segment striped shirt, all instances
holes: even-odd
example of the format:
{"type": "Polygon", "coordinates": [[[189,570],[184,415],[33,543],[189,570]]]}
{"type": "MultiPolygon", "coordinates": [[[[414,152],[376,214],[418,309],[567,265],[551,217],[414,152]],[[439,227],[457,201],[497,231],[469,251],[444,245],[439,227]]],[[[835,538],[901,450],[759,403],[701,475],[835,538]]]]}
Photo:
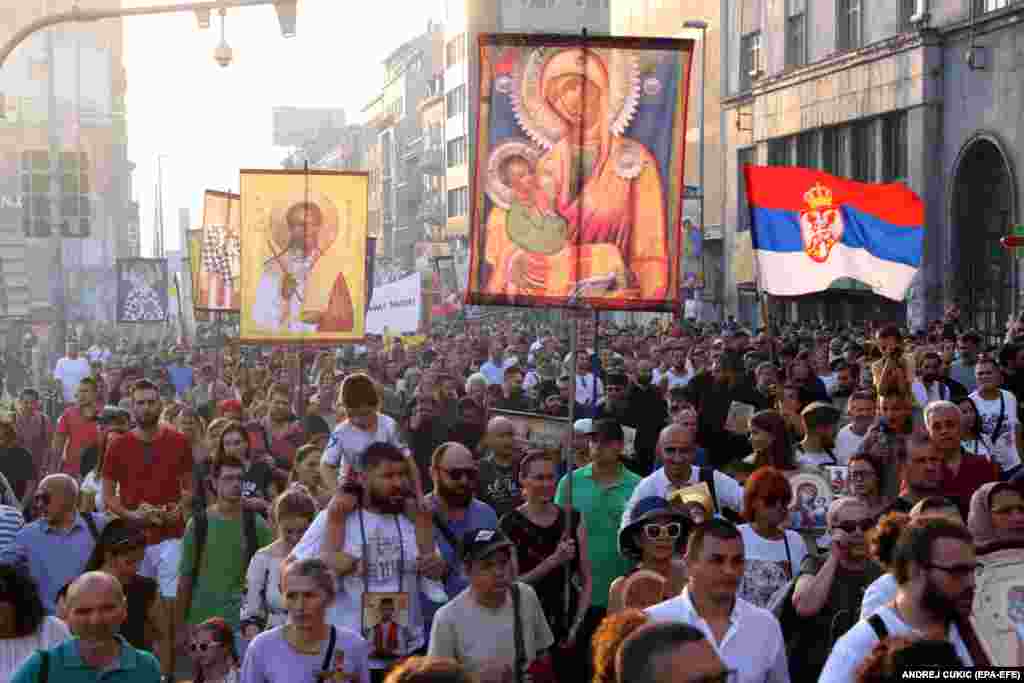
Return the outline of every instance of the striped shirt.
{"type": "Polygon", "coordinates": [[[24,525],[24,518],[22,513],[18,508],[7,505],[0,505],[0,553],[8,547],[16,534],[24,525]]]}

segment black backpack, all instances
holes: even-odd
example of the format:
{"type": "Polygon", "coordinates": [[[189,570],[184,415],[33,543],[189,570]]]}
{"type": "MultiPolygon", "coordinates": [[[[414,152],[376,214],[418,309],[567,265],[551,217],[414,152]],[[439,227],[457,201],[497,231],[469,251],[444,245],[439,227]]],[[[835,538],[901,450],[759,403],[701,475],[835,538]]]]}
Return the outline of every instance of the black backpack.
{"type": "MultiPolygon", "coordinates": [[[[208,533],[208,519],[205,509],[198,514],[193,516],[193,527],[195,547],[194,558],[192,569],[192,585],[194,590],[199,581],[199,573],[208,533]]],[[[259,544],[256,527],[256,519],[257,513],[244,507],[242,511],[243,526],[245,541],[245,565],[247,569],[254,555],[259,549],[259,544]]]]}

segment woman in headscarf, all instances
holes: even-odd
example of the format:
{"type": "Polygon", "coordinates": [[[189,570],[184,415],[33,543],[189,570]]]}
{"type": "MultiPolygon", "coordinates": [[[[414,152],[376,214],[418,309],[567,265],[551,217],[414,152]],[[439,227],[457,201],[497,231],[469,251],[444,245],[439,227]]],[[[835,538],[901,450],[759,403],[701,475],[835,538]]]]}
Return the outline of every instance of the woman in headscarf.
{"type": "Polygon", "coordinates": [[[617,281],[613,296],[648,299],[665,298],[669,279],[666,206],[657,158],[641,143],[613,130],[610,74],[604,55],[590,49],[570,48],[555,52],[539,67],[537,92],[527,85],[522,110],[531,109],[523,119],[525,128],[541,128],[524,120],[535,115],[549,125],[543,134],[546,151],[534,160],[518,154],[509,155],[496,170],[514,197],[510,211],[496,206],[488,218],[486,259],[493,268],[487,289],[492,292],[558,296],[570,295],[580,280],[614,273],[617,281]],[[564,221],[563,236],[537,235],[532,240],[506,222],[518,205],[550,227],[553,218],[564,221]]]}
{"type": "Polygon", "coordinates": [[[991,482],[983,485],[973,494],[970,505],[968,525],[980,554],[989,547],[1015,541],[1024,542],[1024,496],[1018,488],[1006,482],[991,482]]]}

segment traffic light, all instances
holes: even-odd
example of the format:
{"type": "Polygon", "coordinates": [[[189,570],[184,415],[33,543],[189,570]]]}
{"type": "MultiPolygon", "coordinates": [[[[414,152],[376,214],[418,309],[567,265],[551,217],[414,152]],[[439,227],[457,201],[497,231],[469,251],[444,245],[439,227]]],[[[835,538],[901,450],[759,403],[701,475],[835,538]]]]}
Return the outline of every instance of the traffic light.
{"type": "Polygon", "coordinates": [[[51,210],[49,154],[45,150],[31,150],[22,152],[21,159],[21,185],[24,235],[29,238],[47,238],[51,236],[52,217],[51,210]]]}

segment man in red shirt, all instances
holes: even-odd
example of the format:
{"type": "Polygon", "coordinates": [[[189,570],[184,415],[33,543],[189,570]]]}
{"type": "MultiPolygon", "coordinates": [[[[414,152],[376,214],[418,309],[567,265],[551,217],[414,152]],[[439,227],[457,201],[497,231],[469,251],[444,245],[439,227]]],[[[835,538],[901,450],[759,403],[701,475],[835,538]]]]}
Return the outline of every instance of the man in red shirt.
{"type": "Polygon", "coordinates": [[[983,484],[999,480],[999,467],[983,457],[967,453],[961,446],[961,414],[957,405],[948,401],[934,401],[925,408],[924,416],[927,429],[935,451],[943,456],[945,467],[943,493],[957,502],[962,515],[967,519],[971,498],[976,490],[983,484]]]}
{"type": "Polygon", "coordinates": [[[177,590],[182,539],[185,525],[181,507],[182,496],[191,497],[192,463],[191,445],[183,434],[159,422],[161,407],[157,385],[143,378],[133,383],[131,396],[137,427],[108,444],[102,469],[103,495],[109,513],[144,525],[147,545],[139,574],[158,580],[163,606],[162,614],[166,622],[160,630],[163,636],[156,649],[164,674],[173,674],[175,625],[171,618],[177,590]]]}
{"type": "Polygon", "coordinates": [[[97,444],[98,436],[96,421],[97,412],[97,388],[95,380],[89,376],[80,381],[76,391],[76,404],[68,407],[59,418],[53,441],[53,452],[60,455],[60,471],[76,478],[80,478],[80,457],[84,448],[97,444]]]}

